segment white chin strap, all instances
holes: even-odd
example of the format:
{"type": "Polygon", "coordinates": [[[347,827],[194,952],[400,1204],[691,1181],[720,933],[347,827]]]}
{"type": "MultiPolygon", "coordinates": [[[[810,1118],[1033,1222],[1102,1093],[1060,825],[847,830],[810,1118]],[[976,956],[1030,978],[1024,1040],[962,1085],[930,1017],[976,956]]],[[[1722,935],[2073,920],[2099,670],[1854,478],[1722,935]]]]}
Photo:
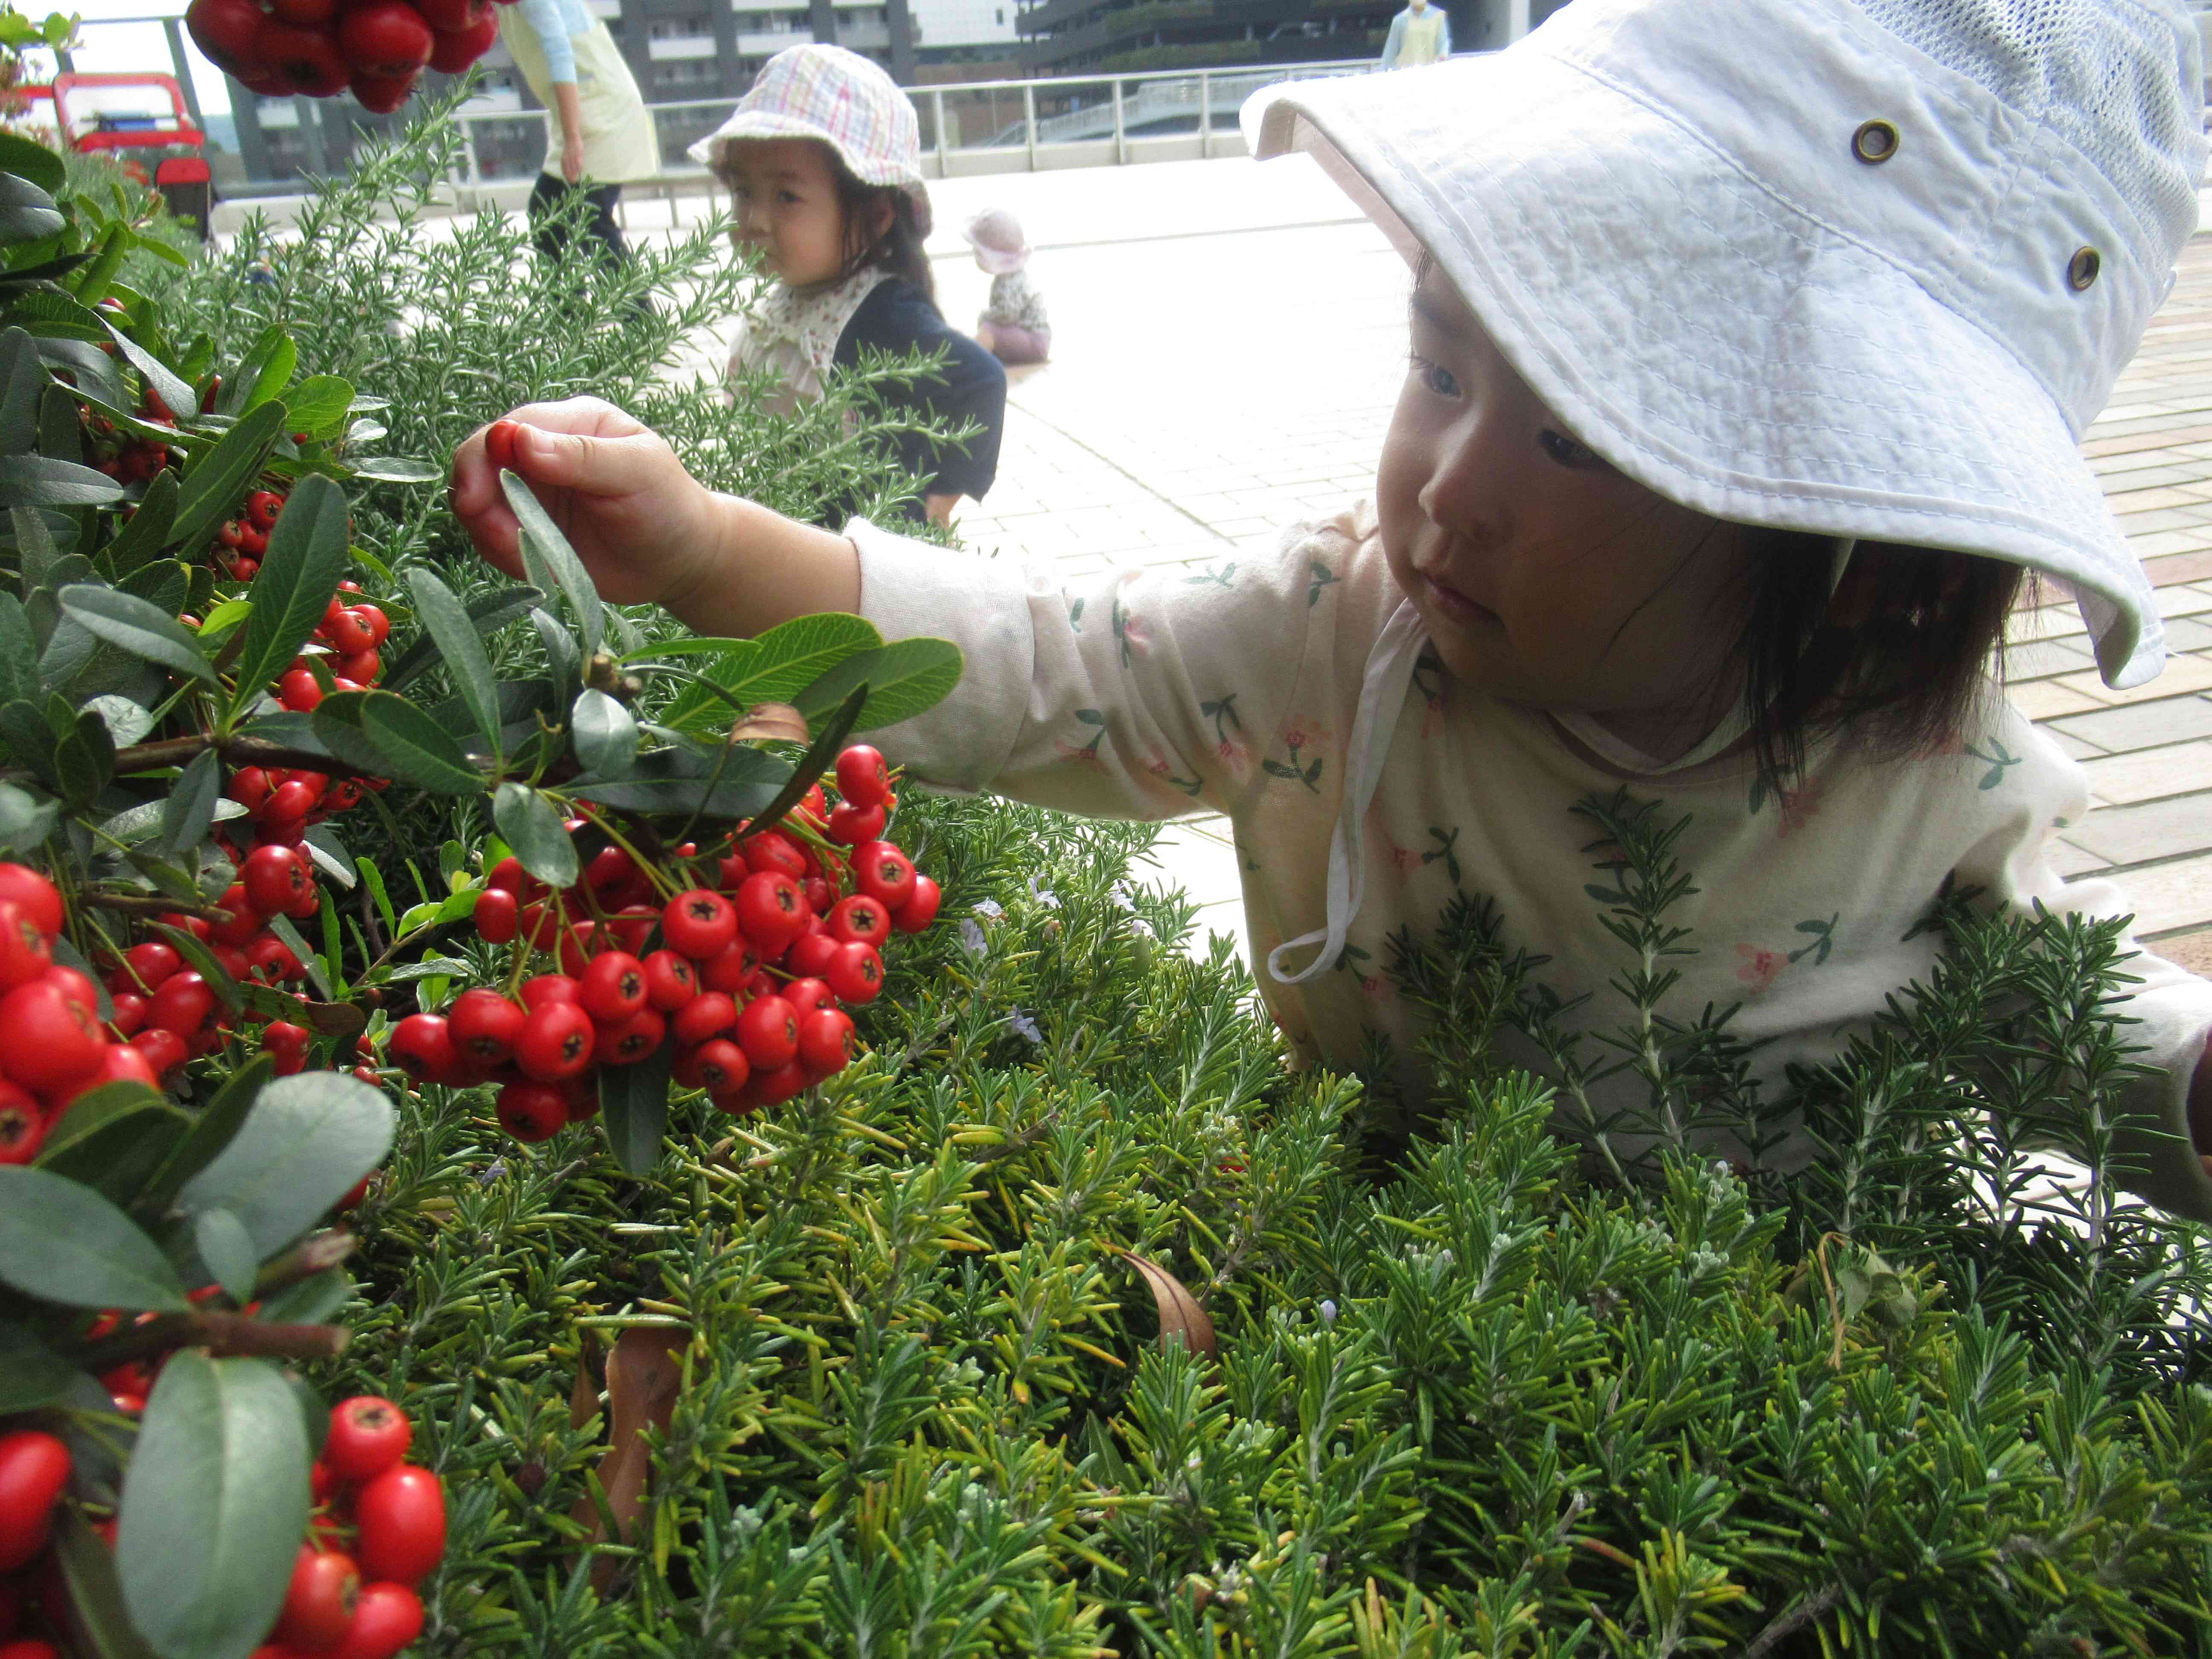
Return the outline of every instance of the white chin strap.
{"type": "MultiPolygon", "coordinates": [[[[1339,959],[1364,897],[1365,867],[1364,854],[1364,823],[1427,634],[1410,599],[1402,599],[1381,631],[1366,665],[1346,758],[1345,791],[1332,835],[1327,876],[1327,926],[1275,946],[1266,961],[1269,975],[1282,985],[1298,985],[1334,967],[1339,959]],[[1288,953],[1316,944],[1321,951],[1305,967],[1293,973],[1285,967],[1288,953]]],[[[1751,726],[1749,714],[1740,707],[1693,748],[1673,761],[1659,762],[1616,738],[1583,714],[1554,712],[1550,717],[1593,752],[1620,769],[1644,775],[1661,775],[1705,763],[1740,740],[1751,726]]],[[[1852,538],[1837,538],[1833,546],[1830,595],[1842,581],[1856,544],[1852,538]]]]}

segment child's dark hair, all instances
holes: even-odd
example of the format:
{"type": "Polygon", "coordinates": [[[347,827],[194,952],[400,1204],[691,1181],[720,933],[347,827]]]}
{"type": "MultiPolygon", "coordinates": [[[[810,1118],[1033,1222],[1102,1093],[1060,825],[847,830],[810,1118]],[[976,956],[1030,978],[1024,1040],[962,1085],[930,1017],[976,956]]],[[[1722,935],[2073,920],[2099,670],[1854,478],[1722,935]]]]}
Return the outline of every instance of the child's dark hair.
{"type": "Polygon", "coordinates": [[[920,288],[933,306],[935,302],[933,276],[912,198],[898,186],[871,186],[859,180],[832,151],[833,171],[845,236],[845,259],[837,280],[842,281],[869,267],[880,267],[920,288]],[[878,204],[888,201],[891,212],[889,226],[880,236],[871,238],[868,232],[878,204]]]}
{"type": "Polygon", "coordinates": [[[1881,543],[1859,542],[1832,598],[1832,538],[1803,532],[1753,530],[1753,592],[1737,650],[1745,674],[1744,693],[1759,777],[1772,789],[1790,788],[1802,777],[1807,744],[1829,734],[1846,734],[1863,752],[1892,759],[1930,751],[1967,733],[1986,690],[1985,672],[2002,648],[2006,623],[2028,578],[2022,566],[1991,558],[1881,543]]]}

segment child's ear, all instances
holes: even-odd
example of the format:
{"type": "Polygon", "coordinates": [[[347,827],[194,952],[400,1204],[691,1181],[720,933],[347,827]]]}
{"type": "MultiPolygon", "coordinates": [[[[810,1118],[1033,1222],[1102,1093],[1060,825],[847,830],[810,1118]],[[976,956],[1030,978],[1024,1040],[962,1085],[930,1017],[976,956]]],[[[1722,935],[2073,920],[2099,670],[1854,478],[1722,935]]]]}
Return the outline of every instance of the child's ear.
{"type": "Polygon", "coordinates": [[[894,206],[890,193],[877,196],[871,210],[871,226],[869,241],[871,246],[881,241],[890,231],[896,216],[894,206]]]}

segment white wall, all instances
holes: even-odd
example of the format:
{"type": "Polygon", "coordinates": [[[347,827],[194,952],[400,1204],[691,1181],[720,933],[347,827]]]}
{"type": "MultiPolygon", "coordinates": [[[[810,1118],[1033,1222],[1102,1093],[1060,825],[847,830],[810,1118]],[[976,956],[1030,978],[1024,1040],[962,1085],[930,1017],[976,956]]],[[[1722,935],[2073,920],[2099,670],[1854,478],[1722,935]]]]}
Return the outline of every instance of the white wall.
{"type": "Polygon", "coordinates": [[[1012,44],[1018,39],[1014,27],[1016,0],[909,0],[909,9],[916,30],[916,45],[924,48],[998,43],[1012,44]]]}

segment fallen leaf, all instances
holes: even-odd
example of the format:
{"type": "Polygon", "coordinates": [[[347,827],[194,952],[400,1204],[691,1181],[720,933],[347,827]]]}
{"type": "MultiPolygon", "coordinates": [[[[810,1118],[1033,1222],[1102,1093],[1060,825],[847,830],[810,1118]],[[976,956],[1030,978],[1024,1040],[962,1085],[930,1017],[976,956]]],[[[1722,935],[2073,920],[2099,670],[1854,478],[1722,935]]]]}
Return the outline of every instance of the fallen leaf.
{"type": "MultiPolygon", "coordinates": [[[[598,1478],[621,1541],[629,1541],[644,1504],[651,1463],[647,1430],[667,1431],[680,1388],[683,1352],[693,1335],[689,1328],[634,1327],[622,1332],[606,1361],[610,1447],[598,1468],[598,1478]]],[[[599,1511],[586,1495],[571,1510],[572,1518],[589,1528],[588,1543],[602,1541],[605,1536],[599,1511]]],[[[604,1595],[620,1565],[617,1558],[602,1556],[592,1572],[594,1588],[604,1595]]]]}
{"type": "Polygon", "coordinates": [[[599,1376],[601,1364],[598,1339],[590,1330],[580,1333],[578,1370],[572,1392],[570,1413],[572,1430],[580,1430],[599,1410],[599,1376]]]}
{"type": "Polygon", "coordinates": [[[1153,1293],[1158,1314],[1161,1350],[1165,1352],[1170,1336],[1179,1338],[1192,1352],[1211,1358],[1218,1354],[1218,1342],[1212,1320],[1189,1291],[1172,1273],[1147,1259],[1128,1251],[1115,1251],[1137,1268],[1153,1293]]]}
{"type": "Polygon", "coordinates": [[[730,742],[774,740],[806,744],[809,740],[809,729],[805,717],[792,705],[777,702],[765,702],[751,706],[732,726],[728,737],[730,742]]]}
{"type": "Polygon", "coordinates": [[[367,1015],[364,1010],[350,1003],[324,1003],[310,1002],[303,1005],[307,1024],[319,1035],[345,1038],[357,1037],[366,1028],[367,1015]]]}

